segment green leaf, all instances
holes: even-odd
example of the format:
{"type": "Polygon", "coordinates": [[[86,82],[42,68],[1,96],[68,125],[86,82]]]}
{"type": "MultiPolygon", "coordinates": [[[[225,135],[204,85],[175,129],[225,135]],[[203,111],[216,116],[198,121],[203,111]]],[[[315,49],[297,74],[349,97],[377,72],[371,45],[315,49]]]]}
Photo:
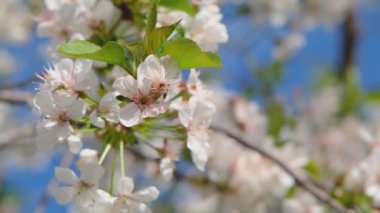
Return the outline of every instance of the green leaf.
{"type": "Polygon", "coordinates": [[[166,43],[163,48],[159,55],[162,56],[168,55],[175,59],[179,65],[181,69],[202,68],[206,67],[215,68],[221,68],[222,64],[219,56],[214,53],[210,52],[204,52],[199,48],[195,42],[189,39],[176,39],[178,40],[173,40],[166,43]]]}
{"type": "Polygon", "coordinates": [[[311,175],[311,177],[315,178],[319,178],[321,174],[320,175],[320,171],[317,164],[313,161],[311,160],[302,168],[306,171],[311,175]]]}
{"type": "Polygon", "coordinates": [[[287,118],[285,114],[285,111],[282,105],[279,101],[275,100],[272,100],[269,104],[267,108],[267,113],[269,120],[268,130],[268,134],[269,134],[276,137],[279,136],[280,133],[282,129],[285,125],[287,121],[287,118]]]}
{"type": "Polygon", "coordinates": [[[168,39],[172,34],[173,32],[177,27],[180,22],[180,21],[176,23],[171,25],[170,25],[154,29],[152,32],[146,34],[144,41],[145,48],[147,52],[145,53],[148,55],[152,54],[156,54],[161,48],[162,46],[168,39]]]}
{"type": "Polygon", "coordinates": [[[119,65],[123,65],[125,60],[125,51],[123,47],[117,43],[112,41],[108,42],[105,46],[101,47],[90,42],[86,41],[81,41],[77,40],[79,41],[74,41],[63,44],[57,49],[58,53],[71,57],[76,58],[81,58],[88,59],[105,62],[112,64],[119,65]]]}
{"type": "Polygon", "coordinates": [[[192,16],[195,15],[195,11],[193,7],[189,1],[190,0],[161,0],[159,3],[159,5],[173,10],[180,10],[185,12],[192,16]]]}
{"type": "Polygon", "coordinates": [[[147,29],[147,33],[148,33],[152,32],[155,28],[157,20],[157,4],[156,0],[153,0],[151,8],[148,16],[147,29]]]}

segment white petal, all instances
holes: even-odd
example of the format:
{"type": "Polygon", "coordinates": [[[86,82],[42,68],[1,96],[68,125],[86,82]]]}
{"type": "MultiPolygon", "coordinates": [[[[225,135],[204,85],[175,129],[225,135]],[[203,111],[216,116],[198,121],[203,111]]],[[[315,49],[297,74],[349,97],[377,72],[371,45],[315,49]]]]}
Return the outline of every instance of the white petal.
{"type": "Polygon", "coordinates": [[[70,126],[69,122],[65,122],[60,124],[53,128],[58,128],[57,135],[58,140],[63,140],[67,138],[71,135],[73,131],[71,125],[70,126]]]}
{"type": "Polygon", "coordinates": [[[180,78],[180,73],[181,71],[176,60],[175,60],[169,56],[165,56],[165,57],[160,58],[160,61],[163,66],[164,66],[165,70],[165,78],[169,80],[170,79],[176,79],[180,78]]]}
{"type": "Polygon", "coordinates": [[[208,141],[203,139],[199,137],[196,137],[191,134],[189,134],[188,137],[187,146],[191,151],[192,155],[192,159],[194,163],[199,170],[204,171],[206,163],[208,159],[208,141]]]}
{"type": "Polygon", "coordinates": [[[159,195],[159,192],[157,188],[155,187],[149,187],[142,190],[140,190],[134,193],[133,196],[134,199],[143,202],[149,202],[157,199],[159,195]]]}
{"type": "Polygon", "coordinates": [[[70,119],[78,121],[78,120],[82,119],[85,114],[86,110],[86,105],[84,101],[80,99],[76,101],[75,101],[70,105],[68,113],[68,116],[70,119]]]}
{"type": "Polygon", "coordinates": [[[137,213],[151,213],[151,211],[149,207],[144,203],[136,202],[130,202],[130,207],[129,205],[130,211],[130,212],[137,213]]]}
{"type": "Polygon", "coordinates": [[[117,185],[116,186],[116,194],[121,195],[130,195],[132,192],[134,188],[134,184],[133,180],[129,177],[121,177],[117,185]]]}
{"type": "Polygon", "coordinates": [[[52,194],[55,198],[59,204],[64,205],[69,203],[73,201],[74,199],[75,193],[75,189],[71,187],[59,187],[61,188],[56,188],[52,190],[52,194]]]}
{"type": "Polygon", "coordinates": [[[72,135],[67,138],[67,139],[70,151],[75,154],[79,153],[81,150],[83,146],[83,144],[80,137],[72,135]]]}
{"type": "Polygon", "coordinates": [[[92,111],[94,112],[91,112],[90,117],[91,124],[100,128],[104,128],[105,126],[105,122],[101,117],[97,116],[97,115],[96,111],[92,111]]]}
{"type": "Polygon", "coordinates": [[[139,66],[137,70],[137,73],[139,84],[141,84],[143,83],[139,81],[143,81],[141,80],[146,79],[153,81],[156,80],[160,80],[165,78],[165,70],[158,59],[153,55],[149,55],[139,66]]]}
{"type": "Polygon", "coordinates": [[[50,92],[46,91],[39,91],[34,97],[34,106],[40,110],[44,115],[52,115],[55,109],[54,102],[54,101],[50,92]]]}
{"type": "Polygon", "coordinates": [[[164,179],[168,181],[169,180],[172,178],[174,169],[175,169],[175,165],[171,159],[167,157],[162,159],[161,158],[160,165],[160,172],[164,179]]]}
{"type": "Polygon", "coordinates": [[[131,76],[127,75],[129,76],[121,77],[116,79],[112,87],[122,95],[129,98],[133,98],[134,95],[138,93],[138,89],[136,80],[131,76]]]}
{"type": "Polygon", "coordinates": [[[74,63],[73,60],[66,58],[59,61],[59,62],[55,64],[55,69],[58,70],[60,71],[58,72],[72,72],[74,67],[74,63]]]}
{"type": "Polygon", "coordinates": [[[96,163],[91,163],[87,164],[82,167],[81,168],[81,174],[80,179],[85,182],[91,184],[97,185],[99,182],[105,171],[104,171],[103,167],[96,163]]]}
{"type": "Polygon", "coordinates": [[[77,165],[80,170],[83,170],[80,168],[87,164],[92,163],[97,163],[98,159],[98,154],[96,150],[92,149],[91,149],[85,148],[87,149],[84,149],[80,152],[79,159],[77,162],[77,165]]]}
{"type": "Polygon", "coordinates": [[[68,168],[58,167],[56,167],[55,170],[55,176],[58,181],[69,184],[74,185],[78,182],[78,178],[72,170],[68,168]]]}
{"type": "Polygon", "coordinates": [[[120,110],[119,115],[120,122],[124,125],[124,126],[129,127],[139,124],[142,120],[142,117],[140,109],[133,103],[128,103],[120,110]]]}

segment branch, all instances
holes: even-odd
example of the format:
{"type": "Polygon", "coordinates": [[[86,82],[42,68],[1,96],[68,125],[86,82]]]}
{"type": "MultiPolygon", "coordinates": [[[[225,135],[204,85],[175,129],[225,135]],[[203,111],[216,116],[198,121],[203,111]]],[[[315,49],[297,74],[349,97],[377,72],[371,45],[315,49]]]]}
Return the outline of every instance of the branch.
{"type": "Polygon", "coordinates": [[[8,143],[12,143],[21,139],[31,136],[35,134],[35,124],[26,124],[20,127],[11,129],[4,132],[0,134],[0,147],[7,145],[8,143]]]}
{"type": "Polygon", "coordinates": [[[347,209],[330,197],[330,195],[324,191],[323,191],[311,184],[306,180],[298,175],[294,172],[286,165],[279,159],[273,156],[266,151],[252,144],[251,144],[232,133],[228,131],[218,127],[214,126],[210,128],[218,132],[222,133],[229,137],[233,139],[237,142],[242,146],[258,153],[264,157],[270,160],[281,168],[285,172],[292,177],[297,185],[314,196],[317,199],[321,202],[329,206],[333,209],[338,212],[349,212],[347,209]]]}
{"type": "Polygon", "coordinates": [[[21,91],[17,90],[0,90],[0,101],[6,102],[12,104],[26,104],[31,105],[32,103],[33,97],[32,93],[28,92],[21,91]]]}
{"type": "Polygon", "coordinates": [[[353,8],[351,8],[347,11],[346,16],[343,25],[343,40],[342,55],[341,64],[339,70],[339,77],[344,80],[347,76],[347,74],[351,68],[355,65],[355,58],[356,48],[358,33],[358,29],[356,21],[356,17],[355,12],[353,8]]]}
{"type": "Polygon", "coordinates": [[[37,80],[38,80],[38,76],[36,75],[32,75],[34,76],[30,76],[30,77],[19,82],[13,83],[12,84],[10,83],[5,84],[1,86],[0,85],[0,90],[9,89],[16,89],[25,87],[37,80]]]}

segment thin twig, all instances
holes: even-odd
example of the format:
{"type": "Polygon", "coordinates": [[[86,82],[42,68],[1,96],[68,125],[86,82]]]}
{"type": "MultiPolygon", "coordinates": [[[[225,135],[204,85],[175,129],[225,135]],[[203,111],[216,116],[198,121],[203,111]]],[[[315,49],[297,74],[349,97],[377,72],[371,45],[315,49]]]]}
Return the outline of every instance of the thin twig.
{"type": "Polygon", "coordinates": [[[0,101],[6,102],[12,104],[29,104],[29,106],[32,102],[33,97],[32,93],[23,91],[15,90],[0,90],[0,101]]]}
{"type": "Polygon", "coordinates": [[[222,133],[238,142],[240,145],[258,153],[262,156],[270,160],[281,168],[285,172],[292,177],[297,185],[305,190],[311,194],[317,199],[321,202],[329,206],[333,209],[338,212],[350,212],[347,209],[330,197],[330,195],[311,184],[306,180],[298,175],[294,172],[286,165],[279,159],[273,156],[266,151],[244,140],[232,133],[224,129],[214,126],[211,128],[215,131],[222,133]]]}

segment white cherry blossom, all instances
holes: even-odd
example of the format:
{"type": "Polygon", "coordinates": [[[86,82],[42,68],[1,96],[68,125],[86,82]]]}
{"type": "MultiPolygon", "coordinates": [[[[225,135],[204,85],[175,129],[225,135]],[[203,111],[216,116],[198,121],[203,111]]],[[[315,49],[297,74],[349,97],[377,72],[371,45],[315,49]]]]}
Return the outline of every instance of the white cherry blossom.
{"type": "Polygon", "coordinates": [[[110,92],[103,96],[98,105],[96,110],[92,111],[90,115],[90,120],[92,124],[100,128],[104,128],[105,124],[105,120],[109,121],[110,122],[115,123],[119,122],[118,115],[120,109],[119,105],[119,101],[116,99],[117,93],[110,92]]]}
{"type": "Polygon", "coordinates": [[[179,74],[179,69],[174,67],[173,67],[171,63],[161,63],[155,56],[150,55],[140,64],[137,70],[137,81],[130,75],[116,79],[113,86],[116,91],[126,98],[130,99],[120,111],[119,118],[122,124],[128,127],[139,124],[144,118],[156,116],[164,111],[168,108],[168,104],[165,101],[168,95],[174,87],[175,82],[178,82],[179,74]],[[171,66],[165,66],[166,64],[170,64],[171,66]]]}
{"type": "Polygon", "coordinates": [[[92,61],[79,59],[74,61],[70,59],[63,59],[58,62],[51,68],[47,69],[45,73],[39,76],[44,82],[40,86],[40,90],[51,90],[56,92],[67,96],[76,95],[80,92],[84,91],[88,91],[97,87],[99,83],[98,78],[95,73],[92,69],[92,61]]]}
{"type": "Polygon", "coordinates": [[[147,213],[152,211],[150,209],[145,203],[158,199],[159,192],[156,187],[150,187],[134,192],[133,193],[134,187],[134,183],[132,179],[128,177],[121,177],[115,189],[116,191],[116,197],[113,202],[112,212],[120,212],[143,213],[147,213]]]}
{"type": "Polygon", "coordinates": [[[75,120],[77,121],[83,118],[86,110],[86,106],[83,101],[74,97],[65,97],[58,95],[53,96],[50,92],[46,91],[40,91],[35,95],[34,100],[34,104],[37,109],[43,114],[44,118],[41,124],[41,128],[36,139],[37,146],[43,150],[48,150],[52,148],[55,144],[68,138],[73,134],[73,128],[70,123],[70,120],[75,120]]]}
{"type": "Polygon", "coordinates": [[[74,172],[68,168],[55,167],[55,174],[56,178],[59,182],[69,185],[56,188],[52,191],[53,195],[59,204],[67,204],[73,202],[75,203],[75,209],[79,212],[105,212],[106,209],[109,208],[111,199],[109,195],[105,192],[97,188],[101,178],[104,174],[104,170],[101,166],[96,163],[91,163],[79,168],[81,173],[80,177],[76,176],[74,172]]]}

